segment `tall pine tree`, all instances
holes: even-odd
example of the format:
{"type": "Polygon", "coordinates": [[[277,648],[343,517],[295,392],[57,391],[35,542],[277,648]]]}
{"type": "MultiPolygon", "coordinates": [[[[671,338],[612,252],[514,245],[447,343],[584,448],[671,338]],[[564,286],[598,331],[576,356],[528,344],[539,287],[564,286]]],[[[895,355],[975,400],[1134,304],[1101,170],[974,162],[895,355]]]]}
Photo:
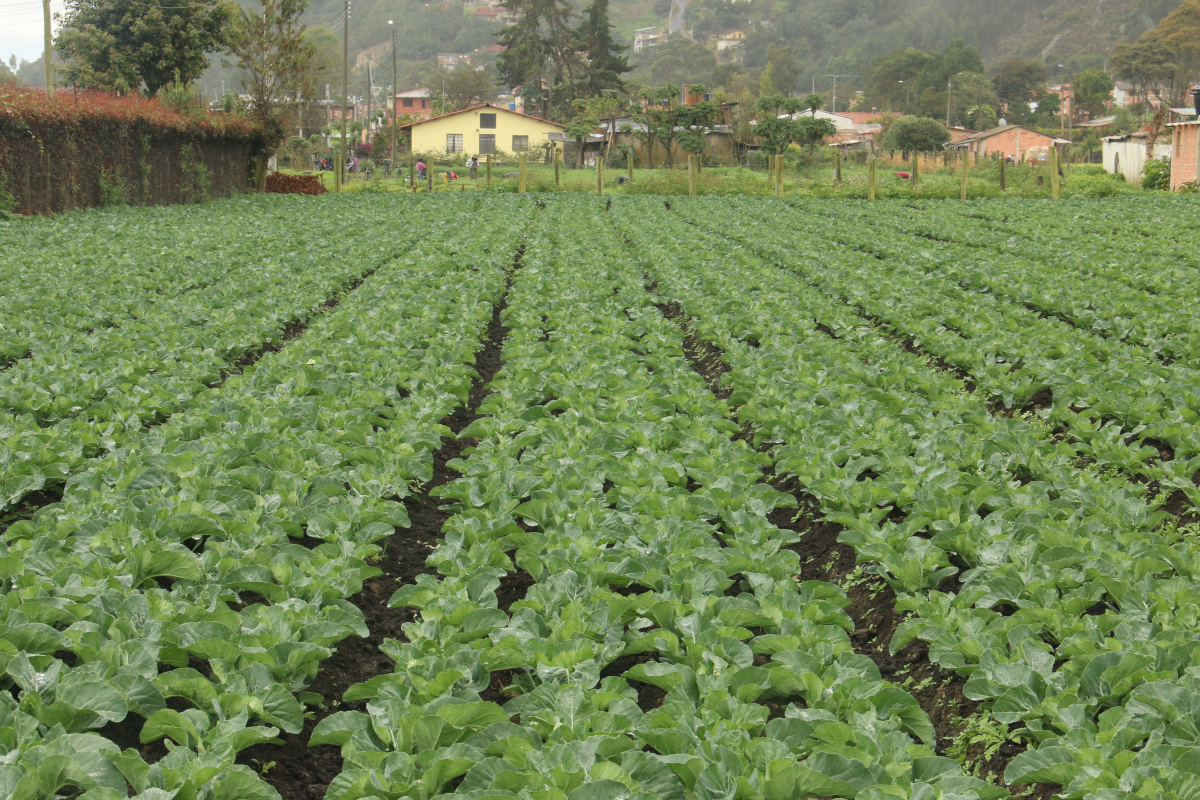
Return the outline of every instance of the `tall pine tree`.
{"type": "Polygon", "coordinates": [[[569,27],[570,5],[566,0],[509,0],[506,5],[519,19],[516,25],[507,27],[498,32],[497,41],[506,48],[498,58],[497,69],[502,82],[510,88],[520,87],[527,107],[532,103],[542,115],[550,117],[552,85],[561,83],[564,66],[570,59],[570,45],[574,38],[569,27]]]}
{"type": "Polygon", "coordinates": [[[592,0],[576,33],[581,47],[587,54],[587,60],[579,87],[587,96],[598,96],[603,89],[619,90],[623,88],[622,75],[632,69],[623,53],[629,48],[618,45],[614,40],[608,14],[608,0],[592,0]]]}

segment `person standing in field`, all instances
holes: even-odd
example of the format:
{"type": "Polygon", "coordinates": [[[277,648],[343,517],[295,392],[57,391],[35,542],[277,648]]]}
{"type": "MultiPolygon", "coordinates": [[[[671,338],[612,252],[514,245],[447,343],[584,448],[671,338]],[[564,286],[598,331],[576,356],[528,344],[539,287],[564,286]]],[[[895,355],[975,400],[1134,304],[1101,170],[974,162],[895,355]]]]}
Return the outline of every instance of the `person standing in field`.
{"type": "Polygon", "coordinates": [[[476,155],[472,155],[467,161],[467,166],[469,169],[470,178],[477,179],[477,173],[479,162],[476,155]]]}
{"type": "Polygon", "coordinates": [[[427,168],[425,162],[419,159],[415,165],[417,171],[417,175],[419,179],[424,179],[426,176],[426,170],[427,168]]]}

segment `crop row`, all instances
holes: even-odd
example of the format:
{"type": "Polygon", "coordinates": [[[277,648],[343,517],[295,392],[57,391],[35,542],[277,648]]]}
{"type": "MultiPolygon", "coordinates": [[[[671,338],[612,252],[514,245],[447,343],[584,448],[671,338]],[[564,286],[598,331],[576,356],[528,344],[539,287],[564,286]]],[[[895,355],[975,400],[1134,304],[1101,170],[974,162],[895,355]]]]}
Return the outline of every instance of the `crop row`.
{"type": "Polygon", "coordinates": [[[328,238],[311,225],[309,210],[281,198],[241,198],[190,207],[155,207],[94,210],[0,224],[6,246],[0,254],[0,279],[6,290],[0,297],[0,364],[51,347],[64,336],[128,324],[145,317],[156,304],[228,280],[234,282],[245,266],[259,263],[265,253],[283,253],[292,241],[306,249],[328,238]],[[268,218],[278,223],[281,233],[273,238],[268,218]]]}
{"type": "Polygon", "coordinates": [[[391,605],[420,609],[420,619],[404,626],[405,640],[384,642],[396,670],[349,689],[346,700],[368,700],[365,712],[343,711],[320,722],[311,741],[341,745],[346,767],[326,794],[332,800],[368,797],[592,798],[789,798],[805,796],[995,797],[1002,794],[932,752],[933,728],[914,698],[882,680],[874,663],[852,651],[844,592],[830,584],[798,581],[798,556],[785,548],[796,536],[767,522],[771,509],[796,502],[762,482],[762,458],[730,434],[738,431],[684,357],[681,330],[661,314],[643,287],[642,269],[604,227],[581,235],[572,222],[601,211],[589,198],[557,199],[529,239],[509,294],[502,367],[476,421],[459,435],[475,442],[453,466],[463,477],[437,491],[454,510],[428,563],[438,571],[398,590],[391,605]]]}
{"type": "MultiPolygon", "coordinates": [[[[739,421],[753,425],[755,441],[767,444],[778,475],[793,474],[815,500],[821,517],[845,526],[839,539],[897,592],[897,608],[910,615],[890,639],[893,653],[916,639],[928,644],[930,659],[969,678],[963,691],[1031,748],[1007,764],[1006,782],[1059,784],[1070,798],[1109,798],[1156,790],[1193,784],[1200,737],[1189,717],[1200,698],[1192,660],[1200,651],[1200,593],[1196,564],[1197,542],[1159,523],[1126,481],[1077,469],[1077,451],[1018,418],[992,416],[982,399],[964,390],[963,382],[905,351],[849,309],[794,277],[829,263],[845,268],[837,248],[795,245],[779,255],[786,267],[764,262],[741,243],[670,218],[647,200],[612,207],[624,233],[643,255],[660,293],[681,305],[699,333],[723,351],[739,421]]],[[[714,211],[707,203],[672,203],[698,219],[714,211]]],[[[746,235],[760,242],[766,237],[743,215],[746,235]]],[[[878,273],[868,285],[877,292],[891,284],[878,273]]]]}
{"type": "MultiPolygon", "coordinates": [[[[382,262],[410,250],[421,235],[420,223],[381,242],[369,233],[349,241],[331,240],[324,229],[303,230],[298,210],[290,210],[302,232],[292,235],[287,213],[270,223],[290,230],[288,235],[250,251],[206,264],[208,285],[124,310],[125,315],[89,332],[79,331],[54,318],[30,340],[33,353],[0,373],[0,441],[5,445],[0,460],[0,510],[18,503],[25,494],[50,486],[56,489],[91,458],[117,447],[124,438],[183,409],[264,348],[277,346],[341,291],[382,262]]],[[[157,239],[128,244],[125,256],[167,266],[178,277],[185,277],[189,256],[176,250],[160,254],[157,239]]],[[[364,213],[361,203],[347,202],[332,215],[334,220],[359,220],[364,213]]],[[[154,281],[132,281],[145,298],[156,298],[154,281]]],[[[271,203],[248,214],[260,228],[268,210],[280,211],[271,203]]],[[[42,306],[57,307],[71,304],[53,296],[37,300],[42,306]]],[[[123,285],[127,271],[116,264],[110,280],[123,285]]],[[[194,231],[195,221],[180,228],[194,231]]],[[[240,207],[229,205],[229,217],[240,207]]]]}
{"type": "MultiPolygon", "coordinates": [[[[1142,348],[1073,328],[990,293],[968,290],[941,276],[919,252],[900,255],[898,245],[886,259],[834,246],[809,219],[799,218],[785,231],[768,211],[759,217],[749,217],[736,234],[757,251],[829,296],[855,307],[966,374],[979,392],[1009,408],[1022,409],[1048,391],[1053,402],[1038,413],[1053,428],[1061,428],[1081,454],[1103,469],[1116,469],[1156,484],[1162,494],[1153,502],[1162,506],[1174,492],[1181,492],[1192,505],[1200,504],[1200,489],[1193,483],[1200,461],[1200,373],[1181,364],[1163,365],[1142,348]],[[794,258],[796,253],[811,254],[803,259],[794,258]]],[[[689,207],[692,218],[711,228],[717,227],[720,211],[697,204],[689,207]]],[[[886,231],[876,233],[887,242],[886,231]]]]}
{"type": "Polygon", "coordinates": [[[431,451],[440,446],[440,419],[466,399],[479,338],[501,291],[525,205],[495,203],[477,224],[479,242],[457,242],[443,209],[428,203],[427,238],[407,258],[386,264],[334,310],[313,320],[305,334],[206,395],[166,424],[126,439],[69,480],[62,500],[5,530],[0,555],[5,610],[0,635],[0,658],[9,692],[0,693],[0,728],[12,732],[1,740],[0,796],[47,799],[69,785],[99,800],[126,797],[130,786],[141,797],[193,797],[205,800],[278,797],[252,770],[234,764],[239,750],[302,728],[305,707],[322,701],[304,691],[338,640],[367,633],[362,612],[345,600],[378,570],[367,562],[381,551],[378,542],[409,524],[402,500],[432,473],[431,451]],[[168,753],[152,763],[132,749],[121,750],[108,737],[123,738],[123,730],[150,744],[164,739],[168,753]]]}
{"type": "Polygon", "coordinates": [[[1193,367],[1200,366],[1200,313],[1196,311],[1198,271],[1193,258],[1151,258],[1136,246],[1124,248],[1110,242],[1090,244],[1088,238],[1077,233],[1064,241],[1058,234],[1040,234],[1037,219],[1016,229],[993,233],[975,226],[962,231],[962,222],[951,212],[938,209],[914,215],[910,209],[888,208],[880,211],[840,208],[820,211],[836,221],[829,235],[854,247],[863,247],[887,261],[917,253],[927,260],[923,264],[944,279],[974,290],[986,290],[1105,336],[1143,345],[1160,357],[1193,367]],[[871,233],[865,236],[855,233],[865,226],[871,233]]]}

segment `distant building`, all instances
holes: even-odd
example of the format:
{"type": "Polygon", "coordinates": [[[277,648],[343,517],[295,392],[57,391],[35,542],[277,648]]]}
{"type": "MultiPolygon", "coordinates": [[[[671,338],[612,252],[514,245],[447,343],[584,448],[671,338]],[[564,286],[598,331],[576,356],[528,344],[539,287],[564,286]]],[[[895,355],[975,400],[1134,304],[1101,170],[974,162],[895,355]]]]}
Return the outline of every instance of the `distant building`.
{"type": "Polygon", "coordinates": [[[666,44],[669,37],[665,29],[657,27],[639,29],[634,32],[633,47],[633,53],[639,53],[651,48],[666,44]]]}
{"type": "Polygon", "coordinates": [[[1063,144],[1070,144],[1069,140],[1055,138],[1019,125],[1002,125],[987,131],[981,132],[952,141],[947,145],[947,149],[961,149],[983,157],[993,153],[998,153],[1018,161],[1032,149],[1040,155],[1048,152],[1050,148],[1063,144]]]}
{"type": "Polygon", "coordinates": [[[492,104],[481,104],[473,107],[401,126],[401,130],[410,130],[412,134],[412,151],[419,153],[476,154],[483,155],[499,152],[519,152],[533,149],[549,141],[552,133],[561,134],[564,129],[562,125],[492,104]]]}
{"type": "Polygon", "coordinates": [[[1200,183],[1200,159],[1196,158],[1200,147],[1200,121],[1176,122],[1168,126],[1172,132],[1171,177],[1171,191],[1177,190],[1185,184],[1192,183],[1200,183]]]}
{"type": "MultiPolygon", "coordinates": [[[[1112,174],[1122,174],[1128,183],[1139,184],[1143,167],[1146,161],[1147,132],[1136,132],[1127,134],[1104,137],[1102,141],[1102,163],[1106,171],[1112,174]]],[[[1154,145],[1152,157],[1156,159],[1170,158],[1172,154],[1172,145],[1167,142],[1167,137],[1164,133],[1154,145]]]]}
{"type": "Polygon", "coordinates": [[[388,98],[387,102],[388,112],[392,114],[393,106],[398,106],[398,114],[414,116],[422,119],[427,118],[432,114],[431,95],[428,89],[416,89],[408,91],[397,93],[394,98],[388,98]]]}
{"type": "Polygon", "coordinates": [[[720,52],[729,48],[739,46],[743,44],[746,38],[746,32],[738,30],[733,30],[717,34],[713,37],[716,41],[716,50],[720,52]]]}
{"type": "Polygon", "coordinates": [[[471,54],[437,53],[437,60],[438,66],[451,71],[461,63],[469,66],[471,63],[471,54]]]}
{"type": "Polygon", "coordinates": [[[979,131],[956,126],[951,126],[946,128],[950,136],[950,141],[954,142],[971,137],[979,133],[979,131]]]}

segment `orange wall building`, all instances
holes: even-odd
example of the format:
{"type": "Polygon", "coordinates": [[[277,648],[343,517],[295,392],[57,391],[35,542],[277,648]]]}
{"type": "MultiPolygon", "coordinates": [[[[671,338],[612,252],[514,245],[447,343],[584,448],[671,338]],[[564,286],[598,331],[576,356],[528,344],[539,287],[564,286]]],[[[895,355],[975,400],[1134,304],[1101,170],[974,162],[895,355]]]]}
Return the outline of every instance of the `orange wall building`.
{"type": "Polygon", "coordinates": [[[1019,125],[1005,125],[953,141],[955,147],[965,147],[969,153],[977,153],[981,158],[997,152],[1018,161],[1032,148],[1045,153],[1059,141],[1054,138],[1019,125]]]}
{"type": "Polygon", "coordinates": [[[1200,182],[1200,163],[1197,158],[1197,153],[1200,146],[1200,121],[1174,123],[1170,126],[1173,133],[1171,171],[1171,190],[1175,191],[1185,184],[1192,182],[1200,182]]]}

